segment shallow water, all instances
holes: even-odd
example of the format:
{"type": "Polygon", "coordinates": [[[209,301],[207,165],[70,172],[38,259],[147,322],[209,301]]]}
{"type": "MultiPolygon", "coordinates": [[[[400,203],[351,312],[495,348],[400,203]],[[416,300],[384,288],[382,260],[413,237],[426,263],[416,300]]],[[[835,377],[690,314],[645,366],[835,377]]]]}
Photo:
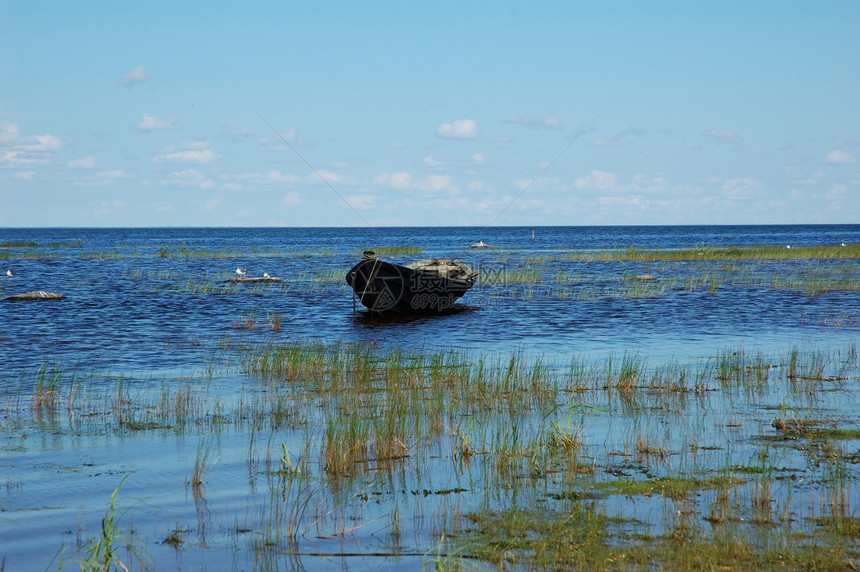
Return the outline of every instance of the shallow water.
{"type": "MultiPolygon", "coordinates": [[[[298,341],[357,342],[416,350],[452,347],[492,356],[521,352],[527,359],[559,362],[635,354],[650,363],[702,364],[729,348],[772,355],[796,347],[842,348],[859,342],[860,293],[856,287],[814,294],[792,287],[773,287],[774,277],[839,272],[840,261],[751,261],[731,270],[716,262],[576,262],[564,258],[571,251],[636,248],[663,249],[736,245],[828,245],[860,242],[860,225],[817,226],[655,227],[555,227],[531,228],[252,229],[0,229],[0,243],[33,241],[38,247],[0,249],[15,277],[0,279],[0,297],[41,289],[68,296],[59,302],[0,303],[0,345],[3,351],[4,443],[1,460],[7,491],[0,506],[10,525],[0,525],[4,556],[10,569],[58,567],[54,558],[61,546],[73,546],[97,532],[111,493],[125,475],[124,496],[134,500],[134,519],[160,568],[201,565],[214,569],[276,566],[315,568],[415,567],[433,556],[435,532],[450,522],[452,505],[461,513],[486,504],[486,495],[498,495],[497,504],[508,502],[505,492],[482,484],[489,475],[484,470],[451,471],[447,450],[427,455],[424,472],[392,471],[355,490],[330,491],[335,508],[320,503],[293,551],[283,549],[267,563],[250,547],[260,540],[258,528],[279,498],[288,507],[295,490],[279,490],[263,461],[250,462],[248,428],[236,421],[211,435],[209,425],[131,430],[93,413],[92,421],[78,412],[41,418],[15,408],[15,395],[29,395],[35,372],[49,363],[66,373],[78,370],[92,387],[112,387],[118,376],[135,389],[207,385],[230,408],[249,392],[264,391],[258,378],[243,370],[225,347],[298,341]],[[480,282],[463,298],[457,311],[442,315],[376,319],[361,311],[354,319],[352,298],[342,276],[366,248],[416,245],[422,254],[385,256],[396,263],[427,257],[459,257],[488,277],[540,267],[540,281],[480,282]],[[186,483],[202,447],[217,455],[203,494],[186,483]],[[258,277],[264,272],[286,279],[282,284],[229,284],[237,266],[258,277]],[[179,551],[159,542],[172,531],[187,528],[188,541],[179,551]],[[657,278],[641,287],[630,278],[644,273],[657,278]],[[470,250],[467,245],[482,239],[492,250],[470,250]],[[280,329],[268,327],[277,315],[280,329]],[[374,555],[400,553],[400,559],[374,555]]],[[[736,401],[744,402],[745,421],[768,427],[773,409],[790,396],[782,389],[759,395],[732,395],[706,408],[679,405],[675,428],[664,428],[665,418],[653,419],[645,434],[657,435],[671,450],[706,423],[723,426],[736,401]]],[[[304,410],[305,429],[259,436],[251,448],[300,450],[304,441],[321,438],[325,416],[304,410]]],[[[606,443],[643,428],[596,415],[583,417],[591,443],[606,443]]],[[[856,404],[856,393],[827,394],[815,405],[848,419],[856,404]]],[[[658,511],[641,500],[635,518],[658,511]]],[[[617,471],[635,473],[637,468],[619,462],[617,471]]],[[[856,266],[849,266],[847,279],[857,284],[856,266]]],[[[596,400],[593,407],[609,411],[616,406],[596,400]]]]}

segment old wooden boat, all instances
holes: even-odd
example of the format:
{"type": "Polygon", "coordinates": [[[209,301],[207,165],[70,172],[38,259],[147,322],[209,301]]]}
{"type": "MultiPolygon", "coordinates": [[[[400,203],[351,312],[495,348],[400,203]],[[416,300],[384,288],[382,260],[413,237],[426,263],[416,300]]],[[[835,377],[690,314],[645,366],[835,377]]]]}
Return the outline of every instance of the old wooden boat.
{"type": "Polygon", "coordinates": [[[374,314],[415,313],[437,313],[453,308],[455,301],[461,297],[473,286],[478,273],[458,259],[430,259],[420,260],[407,265],[400,265],[380,260],[373,251],[365,251],[360,262],[347,272],[346,279],[361,304],[374,314]]]}

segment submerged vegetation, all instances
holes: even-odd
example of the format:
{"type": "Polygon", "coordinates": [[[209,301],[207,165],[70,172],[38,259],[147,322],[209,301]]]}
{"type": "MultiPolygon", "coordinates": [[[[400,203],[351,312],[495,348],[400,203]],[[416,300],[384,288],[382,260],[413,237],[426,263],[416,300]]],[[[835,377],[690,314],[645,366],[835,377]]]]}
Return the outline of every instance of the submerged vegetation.
{"type": "Polygon", "coordinates": [[[685,261],[708,260],[712,261],[727,260],[766,260],[803,259],[860,259],[860,244],[819,245],[811,246],[747,246],[743,247],[731,246],[711,246],[703,243],[692,248],[680,249],[642,249],[631,246],[625,249],[608,249],[596,251],[574,251],[563,256],[571,260],[591,262],[602,261],[685,261]]]}
{"type": "Polygon", "coordinates": [[[8,241],[0,242],[0,248],[39,248],[37,247],[48,248],[79,247],[83,246],[83,241],[79,239],[72,240],[61,242],[55,242],[40,244],[33,241],[8,241]]]}
{"type": "MultiPolygon", "coordinates": [[[[411,246],[376,246],[378,247],[373,247],[362,249],[362,251],[367,250],[371,250],[378,255],[405,254],[417,254],[424,251],[423,247],[411,246]]],[[[361,254],[361,251],[360,251],[355,254],[361,254]]]]}
{"type": "MultiPolygon", "coordinates": [[[[301,547],[324,539],[385,538],[375,557],[403,557],[417,552],[401,538],[408,529],[425,565],[471,569],[483,563],[521,568],[604,568],[734,569],[771,568],[840,570],[856,566],[860,553],[857,519],[860,454],[860,425],[837,403],[856,399],[860,372],[857,348],[791,348],[780,356],[734,347],[700,364],[649,364],[645,356],[630,354],[561,361],[527,353],[483,354],[454,349],[412,350],[340,343],[250,343],[241,337],[224,338],[201,373],[182,380],[146,380],[50,364],[8,382],[0,400],[4,435],[39,434],[46,423],[54,434],[111,436],[126,447],[150,433],[186,446],[185,483],[196,507],[196,523],[176,522],[152,529],[138,516],[133,530],[122,528],[115,510],[119,485],[113,493],[101,533],[87,540],[84,533],[71,549],[96,568],[157,559],[160,549],[207,550],[222,543],[256,568],[270,566],[285,554],[328,552],[301,547]],[[245,499],[247,514],[219,510],[205,499],[240,487],[243,480],[255,483],[245,499]],[[240,389],[215,390],[217,375],[243,380],[240,389]],[[219,536],[206,531],[220,527],[234,532],[219,536]]],[[[148,472],[140,465],[121,480],[125,491],[148,472]]]]}

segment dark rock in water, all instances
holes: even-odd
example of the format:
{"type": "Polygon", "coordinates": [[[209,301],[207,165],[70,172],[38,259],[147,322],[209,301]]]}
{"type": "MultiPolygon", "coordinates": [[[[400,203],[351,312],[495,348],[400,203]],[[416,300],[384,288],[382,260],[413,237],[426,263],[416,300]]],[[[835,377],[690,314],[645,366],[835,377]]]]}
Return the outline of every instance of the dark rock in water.
{"type": "Polygon", "coordinates": [[[641,274],[643,275],[638,275],[633,278],[634,281],[656,281],[657,279],[655,276],[647,274],[641,274]]]}
{"type": "Polygon", "coordinates": [[[20,301],[43,300],[56,300],[65,299],[64,295],[56,293],[41,291],[35,291],[15,295],[4,298],[5,301],[20,301]]]}

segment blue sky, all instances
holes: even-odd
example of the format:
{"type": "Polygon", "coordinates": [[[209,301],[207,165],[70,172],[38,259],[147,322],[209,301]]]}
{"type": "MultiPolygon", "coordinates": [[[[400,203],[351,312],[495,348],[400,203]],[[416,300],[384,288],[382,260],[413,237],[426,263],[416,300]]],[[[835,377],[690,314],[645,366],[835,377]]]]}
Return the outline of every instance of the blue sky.
{"type": "Polygon", "coordinates": [[[855,223],[860,221],[860,5],[853,1],[538,2],[162,2],[0,1],[0,226],[274,226],[730,224],[855,223]]]}

